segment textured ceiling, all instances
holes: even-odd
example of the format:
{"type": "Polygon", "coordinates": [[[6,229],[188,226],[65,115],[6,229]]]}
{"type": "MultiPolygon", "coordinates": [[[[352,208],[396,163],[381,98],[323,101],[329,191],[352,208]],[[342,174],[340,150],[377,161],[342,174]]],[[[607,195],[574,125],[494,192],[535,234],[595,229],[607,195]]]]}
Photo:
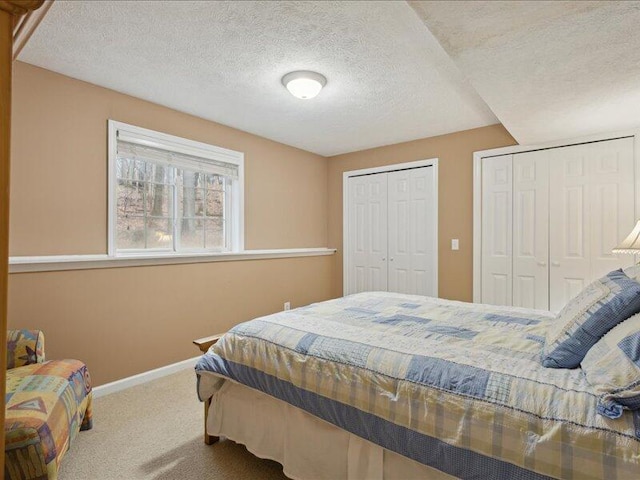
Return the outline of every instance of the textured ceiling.
{"type": "Polygon", "coordinates": [[[19,57],[19,60],[323,155],[331,155],[497,123],[497,119],[406,2],[250,2],[128,1],[106,2],[57,0],[19,57]],[[327,77],[328,84],[315,100],[304,101],[292,97],[280,83],[283,74],[299,69],[318,71],[327,77]]]}
{"type": "Polygon", "coordinates": [[[553,1],[513,2],[462,1],[458,2],[409,2],[419,16],[500,120],[520,144],[530,144],[640,127],[640,2],[575,2],[553,1]]]}

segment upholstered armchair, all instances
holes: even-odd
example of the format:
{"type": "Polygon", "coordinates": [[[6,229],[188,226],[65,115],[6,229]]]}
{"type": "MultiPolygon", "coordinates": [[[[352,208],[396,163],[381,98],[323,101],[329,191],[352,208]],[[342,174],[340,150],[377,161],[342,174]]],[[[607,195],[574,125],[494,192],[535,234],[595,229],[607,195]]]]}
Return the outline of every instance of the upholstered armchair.
{"type": "Polygon", "coordinates": [[[92,427],[92,415],[91,406],[92,398],[90,376],[85,364],[77,360],[61,360],[45,361],[44,334],[36,330],[10,330],[7,334],[7,356],[5,422],[5,479],[16,480],[33,480],[56,479],[60,462],[79,430],[86,430],[92,427]]]}
{"type": "Polygon", "coordinates": [[[42,332],[38,330],[9,330],[7,333],[7,369],[11,369],[27,365],[44,362],[44,336],[42,332]]]}

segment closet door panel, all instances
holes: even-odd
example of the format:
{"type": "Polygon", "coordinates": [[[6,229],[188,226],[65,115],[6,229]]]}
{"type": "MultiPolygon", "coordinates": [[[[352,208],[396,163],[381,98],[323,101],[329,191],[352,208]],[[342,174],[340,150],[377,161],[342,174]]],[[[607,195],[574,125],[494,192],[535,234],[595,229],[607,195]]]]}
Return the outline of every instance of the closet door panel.
{"type": "Polygon", "coordinates": [[[436,281],[437,275],[434,259],[437,255],[437,241],[436,237],[437,231],[434,227],[437,221],[437,209],[435,167],[425,167],[411,170],[411,204],[409,220],[411,224],[409,242],[412,258],[412,263],[414,267],[411,272],[411,278],[413,293],[420,295],[437,296],[436,281]]]}
{"type": "Polygon", "coordinates": [[[386,174],[375,174],[349,178],[349,226],[350,230],[348,238],[349,260],[349,277],[348,294],[364,291],[387,291],[387,179],[386,174]]]}
{"type": "Polygon", "coordinates": [[[634,204],[634,175],[633,142],[632,137],[590,144],[591,168],[590,174],[592,190],[592,204],[590,210],[592,221],[592,228],[590,238],[592,247],[591,278],[596,279],[615,269],[633,264],[634,260],[632,255],[614,254],[610,251],[623,240],[635,225],[634,204]]]}
{"type": "Polygon", "coordinates": [[[633,137],[513,154],[512,173],[508,167],[510,155],[482,159],[482,302],[504,304],[557,311],[591,282],[612,270],[633,264],[634,258],[628,255],[615,255],[610,251],[624,239],[634,226],[636,218],[636,180],[633,137]]]}
{"type": "Polygon", "coordinates": [[[389,280],[388,291],[424,295],[435,295],[434,272],[435,232],[433,227],[437,213],[435,209],[434,168],[430,167],[391,172],[388,175],[389,235],[389,261],[388,266],[389,280]]]}
{"type": "Polygon", "coordinates": [[[549,220],[550,293],[549,298],[550,310],[555,311],[560,310],[569,300],[583,289],[590,282],[590,260],[591,252],[589,234],[591,230],[591,216],[589,212],[589,200],[591,192],[589,169],[589,152],[585,144],[548,150],[550,179],[549,220]]]}
{"type": "Polygon", "coordinates": [[[548,156],[545,151],[538,151],[513,155],[513,200],[514,204],[513,217],[513,305],[528,308],[549,309],[548,248],[549,221],[548,217],[549,205],[549,169],[548,156]]]}
{"type": "Polygon", "coordinates": [[[512,300],[512,154],[482,159],[482,189],[483,193],[482,214],[482,303],[501,305],[512,305],[512,300]]]}
{"type": "Polygon", "coordinates": [[[610,251],[631,231],[635,222],[635,174],[632,137],[549,150],[550,168],[550,310],[559,310],[586,285],[612,270],[632,264],[632,256],[616,255],[610,251]]]}

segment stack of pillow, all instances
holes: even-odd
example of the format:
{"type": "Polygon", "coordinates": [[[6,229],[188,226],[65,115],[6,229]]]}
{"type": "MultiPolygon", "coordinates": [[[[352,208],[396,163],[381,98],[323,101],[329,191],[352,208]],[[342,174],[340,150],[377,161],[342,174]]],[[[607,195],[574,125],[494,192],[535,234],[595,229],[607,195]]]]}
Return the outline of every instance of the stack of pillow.
{"type": "Polygon", "coordinates": [[[598,413],[611,419],[620,417],[625,409],[635,410],[640,408],[640,266],[613,271],[588,286],[564,307],[547,333],[545,345],[542,354],[542,365],[552,368],[574,368],[581,366],[589,383],[593,386],[599,396],[597,409],[598,413]]]}

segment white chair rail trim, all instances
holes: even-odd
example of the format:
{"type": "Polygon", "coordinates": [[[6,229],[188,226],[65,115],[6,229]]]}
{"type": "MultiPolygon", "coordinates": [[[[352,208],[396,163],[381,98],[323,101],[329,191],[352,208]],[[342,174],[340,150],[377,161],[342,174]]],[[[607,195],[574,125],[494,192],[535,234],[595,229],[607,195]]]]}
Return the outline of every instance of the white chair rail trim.
{"type": "Polygon", "coordinates": [[[206,253],[185,253],[134,255],[109,256],[105,254],[91,255],[62,255],[40,256],[17,256],[9,258],[9,274],[56,271],[130,267],[143,266],[183,264],[251,260],[287,258],[332,255],[336,253],[336,249],[328,248],[296,248],[294,249],[247,250],[240,252],[206,253]]]}

